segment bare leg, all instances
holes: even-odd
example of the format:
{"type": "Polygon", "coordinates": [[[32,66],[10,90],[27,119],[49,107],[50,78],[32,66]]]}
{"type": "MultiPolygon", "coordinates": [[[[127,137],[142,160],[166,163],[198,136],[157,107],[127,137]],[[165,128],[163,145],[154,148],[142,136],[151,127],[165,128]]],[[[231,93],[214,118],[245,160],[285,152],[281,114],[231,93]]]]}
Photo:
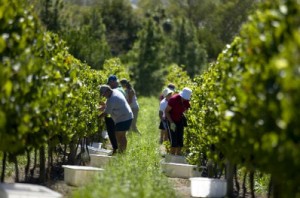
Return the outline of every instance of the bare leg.
{"type": "Polygon", "coordinates": [[[168,140],[168,134],[166,130],[161,130],[160,137],[160,144],[164,143],[163,142],[168,140]]]}
{"type": "Polygon", "coordinates": [[[168,132],[165,130],[163,130],[162,133],[163,133],[162,140],[164,141],[168,141],[168,132]]]}
{"type": "Polygon", "coordinates": [[[170,150],[170,154],[175,155],[176,153],[176,147],[171,147],[170,150]]]}
{"type": "Polygon", "coordinates": [[[163,130],[161,130],[160,134],[160,138],[159,143],[162,144],[163,140],[163,130]]]}
{"type": "Polygon", "coordinates": [[[133,108],[132,110],[134,117],[131,124],[131,128],[130,129],[135,132],[139,134],[141,134],[137,127],[137,122],[139,109],[137,108],[133,108]]]}
{"type": "Polygon", "coordinates": [[[115,133],[118,144],[118,148],[121,153],[125,151],[127,147],[127,144],[126,131],[116,131],[115,133]]]}
{"type": "Polygon", "coordinates": [[[181,155],[181,147],[176,147],[176,150],[175,151],[176,155],[181,155]]]}

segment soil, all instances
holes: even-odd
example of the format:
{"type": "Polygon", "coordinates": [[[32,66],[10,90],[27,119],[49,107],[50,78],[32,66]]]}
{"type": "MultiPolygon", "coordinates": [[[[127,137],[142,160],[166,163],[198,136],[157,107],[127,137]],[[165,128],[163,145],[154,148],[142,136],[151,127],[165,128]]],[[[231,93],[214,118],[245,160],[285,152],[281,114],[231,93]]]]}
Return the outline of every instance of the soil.
{"type": "MultiPolygon", "coordinates": [[[[72,196],[72,192],[73,192],[78,188],[76,187],[70,186],[65,183],[63,179],[63,169],[61,168],[57,168],[55,172],[55,177],[52,177],[50,181],[44,184],[39,183],[37,178],[38,174],[36,173],[32,179],[31,177],[31,181],[26,183],[31,183],[41,185],[43,185],[57,192],[62,194],[64,198],[71,198],[72,196]]],[[[176,192],[177,198],[191,198],[191,192],[190,181],[189,179],[177,178],[168,178],[168,179],[173,186],[176,192]]],[[[14,183],[14,173],[5,178],[5,182],[8,183],[14,183]]],[[[24,180],[24,169],[20,168],[19,173],[20,178],[20,182],[21,184],[24,180]]],[[[256,197],[261,198],[266,198],[266,196],[263,196],[259,195],[256,197]]],[[[251,197],[249,193],[249,191],[246,196],[247,197],[251,197]]]]}
{"type": "MultiPolygon", "coordinates": [[[[190,198],[191,196],[190,183],[189,179],[175,178],[168,178],[168,179],[172,185],[173,185],[176,192],[177,198],[190,198]]],[[[46,186],[51,189],[62,194],[64,198],[71,197],[73,191],[77,189],[77,187],[70,186],[66,184],[63,180],[56,180],[58,181],[54,181],[46,183],[46,186]]]]}
{"type": "MultiPolygon", "coordinates": [[[[176,178],[168,178],[168,179],[173,185],[177,195],[176,197],[179,198],[189,198],[191,197],[190,182],[188,179],[176,178]]],[[[61,180],[56,180],[58,181],[53,181],[46,184],[47,187],[53,190],[62,194],[64,198],[71,197],[73,191],[74,191],[78,188],[76,187],[70,186],[65,183],[65,182],[61,180]]]]}
{"type": "Polygon", "coordinates": [[[76,187],[75,187],[68,185],[62,180],[56,180],[58,181],[53,181],[46,184],[47,187],[57,192],[62,194],[64,198],[71,197],[72,193],[73,192],[78,188],[76,187]]]}
{"type": "MultiPolygon", "coordinates": [[[[35,172],[33,177],[28,181],[25,183],[30,183],[34,184],[43,185],[63,195],[64,198],[71,198],[72,196],[72,192],[73,192],[78,188],[76,187],[67,185],[64,181],[63,174],[63,168],[60,167],[62,166],[57,166],[52,169],[54,173],[49,181],[43,184],[39,183],[38,180],[38,168],[35,172]]],[[[175,178],[168,178],[168,179],[173,186],[175,190],[177,195],[176,197],[179,198],[190,198],[191,196],[190,187],[190,183],[189,179],[175,178]]],[[[20,183],[23,183],[25,178],[24,169],[21,165],[19,168],[19,173],[20,183]]],[[[6,175],[5,182],[8,183],[14,183],[14,177],[15,179],[14,170],[10,176],[6,175]]],[[[165,152],[164,149],[163,152],[165,152]]]]}
{"type": "Polygon", "coordinates": [[[173,185],[176,192],[178,198],[190,198],[191,196],[191,192],[190,183],[189,179],[175,178],[168,178],[168,179],[173,185]]]}

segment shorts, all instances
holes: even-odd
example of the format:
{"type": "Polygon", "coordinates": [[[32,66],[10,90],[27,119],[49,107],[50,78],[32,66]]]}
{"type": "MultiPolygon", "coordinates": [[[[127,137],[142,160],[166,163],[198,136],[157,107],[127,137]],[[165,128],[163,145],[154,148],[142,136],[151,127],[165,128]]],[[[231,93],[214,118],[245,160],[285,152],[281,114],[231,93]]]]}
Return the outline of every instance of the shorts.
{"type": "Polygon", "coordinates": [[[115,129],[116,132],[121,131],[127,131],[129,130],[133,119],[131,119],[126,121],[125,121],[117,123],[116,122],[115,129]]]}
{"type": "Polygon", "coordinates": [[[176,122],[176,127],[175,132],[173,131],[168,127],[168,135],[169,133],[171,147],[183,147],[183,138],[184,126],[182,121],[178,122],[176,122]]]}
{"type": "Polygon", "coordinates": [[[159,129],[163,130],[167,130],[167,126],[168,122],[167,124],[168,121],[166,120],[162,120],[164,121],[161,121],[159,125],[159,129]]]}

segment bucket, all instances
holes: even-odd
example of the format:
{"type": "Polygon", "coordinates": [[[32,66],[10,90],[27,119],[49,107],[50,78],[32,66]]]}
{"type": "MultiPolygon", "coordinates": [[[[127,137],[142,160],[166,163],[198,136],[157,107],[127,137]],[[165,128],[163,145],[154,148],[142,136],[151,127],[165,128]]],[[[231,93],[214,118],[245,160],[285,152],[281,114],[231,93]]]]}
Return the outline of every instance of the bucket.
{"type": "Polygon", "coordinates": [[[91,159],[90,164],[90,166],[97,167],[104,167],[107,163],[108,165],[109,161],[113,159],[115,157],[106,155],[93,154],[90,154],[91,159]]]}
{"type": "Polygon", "coordinates": [[[93,147],[97,149],[101,149],[102,147],[102,143],[100,142],[94,142],[92,143],[92,147],[93,147]]]}
{"type": "Polygon", "coordinates": [[[176,178],[188,178],[200,176],[200,172],[198,171],[197,170],[197,166],[195,165],[186,164],[178,163],[169,163],[162,160],[161,163],[162,170],[166,176],[176,178]]]}
{"type": "Polygon", "coordinates": [[[81,186],[85,185],[90,182],[91,182],[95,181],[92,179],[98,174],[104,170],[104,169],[99,168],[95,167],[85,166],[67,165],[63,165],[62,167],[64,168],[64,180],[68,185],[75,186],[81,186]]]}
{"type": "Polygon", "coordinates": [[[218,179],[199,177],[192,177],[191,179],[190,177],[191,185],[191,196],[194,197],[209,197],[218,198],[225,197],[227,192],[227,181],[222,179],[218,179]]]}

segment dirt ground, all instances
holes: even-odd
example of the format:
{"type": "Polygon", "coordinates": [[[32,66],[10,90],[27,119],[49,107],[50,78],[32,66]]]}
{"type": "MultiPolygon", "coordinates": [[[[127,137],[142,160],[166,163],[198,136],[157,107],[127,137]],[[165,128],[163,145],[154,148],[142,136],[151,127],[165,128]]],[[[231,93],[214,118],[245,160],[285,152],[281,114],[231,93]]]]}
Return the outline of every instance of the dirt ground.
{"type": "MultiPolygon", "coordinates": [[[[64,198],[71,198],[72,196],[72,192],[73,192],[78,188],[71,186],[67,185],[64,181],[63,174],[63,169],[60,167],[56,166],[55,171],[55,175],[53,175],[52,179],[47,182],[43,184],[38,183],[38,172],[34,174],[34,178],[28,183],[31,183],[41,185],[43,185],[57,192],[62,194],[64,198]]],[[[191,196],[190,181],[189,179],[175,178],[168,178],[168,179],[173,186],[175,190],[177,195],[176,197],[179,198],[190,198],[191,196]]],[[[14,179],[15,177],[14,173],[5,178],[5,182],[8,183],[14,183],[14,179]]],[[[23,167],[20,167],[19,174],[21,184],[24,180],[25,176],[23,167]]],[[[164,146],[160,146],[161,153],[163,158],[165,151],[164,146]]]]}
{"type": "MultiPolygon", "coordinates": [[[[191,196],[190,180],[189,179],[175,178],[168,178],[168,179],[173,186],[175,190],[177,195],[176,197],[179,198],[190,198],[191,196]]],[[[46,186],[55,191],[60,193],[65,197],[63,198],[71,197],[73,191],[76,190],[76,187],[73,187],[68,185],[64,182],[62,178],[60,178],[60,180],[50,182],[52,183],[47,183],[46,186]]],[[[165,147],[161,146],[161,151],[164,155],[165,151],[164,148],[165,147]]]]}
{"type": "Polygon", "coordinates": [[[178,198],[190,198],[191,196],[191,192],[190,183],[189,179],[175,178],[168,178],[169,180],[173,185],[176,192],[178,198]]]}
{"type": "MultiPolygon", "coordinates": [[[[189,198],[191,197],[190,186],[190,182],[188,179],[174,178],[168,178],[169,180],[173,185],[177,195],[177,198],[189,198]]],[[[68,198],[71,197],[73,191],[77,189],[77,187],[73,187],[68,185],[63,181],[54,181],[56,182],[47,183],[46,186],[51,189],[62,194],[64,198],[68,198]]]]}
{"type": "Polygon", "coordinates": [[[76,187],[70,186],[66,184],[63,180],[59,180],[54,182],[48,183],[46,185],[47,187],[57,192],[62,194],[64,198],[71,198],[72,192],[73,192],[78,188],[76,187]]]}
{"type": "MultiPolygon", "coordinates": [[[[190,182],[188,179],[174,178],[168,178],[169,180],[173,185],[177,195],[177,198],[190,198],[191,196],[190,186],[190,182]]],[[[64,198],[68,198],[71,197],[73,191],[77,189],[78,188],[74,187],[68,185],[63,181],[54,181],[56,182],[47,183],[46,186],[51,189],[62,194],[64,198]]]]}

